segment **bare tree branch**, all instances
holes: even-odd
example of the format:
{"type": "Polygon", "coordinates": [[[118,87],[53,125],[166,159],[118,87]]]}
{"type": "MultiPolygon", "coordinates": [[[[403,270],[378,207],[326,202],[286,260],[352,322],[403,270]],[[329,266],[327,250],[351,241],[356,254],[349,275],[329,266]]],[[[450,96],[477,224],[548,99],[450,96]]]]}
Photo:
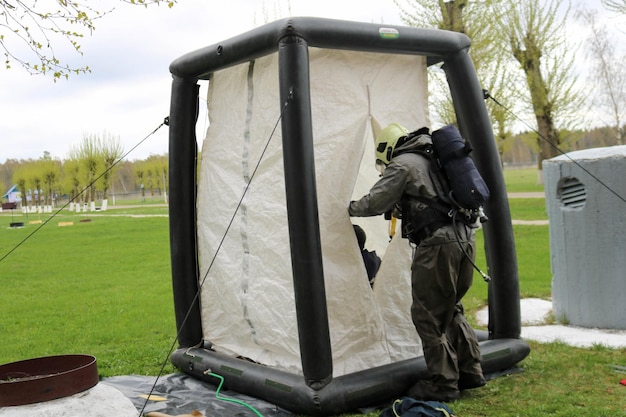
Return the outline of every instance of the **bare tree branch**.
{"type": "Polygon", "coordinates": [[[611,115],[612,120],[610,124],[615,127],[616,138],[619,145],[623,144],[626,133],[623,124],[623,117],[626,107],[626,74],[622,65],[623,59],[618,58],[614,42],[609,39],[607,28],[599,23],[597,17],[597,12],[585,9],[579,12],[578,16],[590,30],[590,35],[587,42],[589,46],[588,56],[593,60],[592,85],[596,85],[601,88],[596,89],[593,94],[594,104],[611,115]]]}
{"type": "MultiPolygon", "coordinates": [[[[499,28],[497,24],[498,1],[494,0],[473,1],[469,0],[393,0],[399,8],[402,20],[408,25],[420,27],[431,27],[464,33],[470,38],[472,43],[469,52],[477,72],[481,84],[497,101],[488,100],[487,105],[494,128],[494,133],[498,141],[498,147],[502,153],[507,141],[512,137],[511,129],[513,117],[509,110],[519,102],[520,93],[515,88],[519,80],[519,72],[513,70],[510,56],[498,32],[499,28]]],[[[447,83],[440,72],[433,68],[429,72],[429,83],[431,91],[429,98],[433,111],[443,123],[455,123],[456,118],[447,83]]]]}
{"type": "MultiPolygon", "coordinates": [[[[89,66],[75,67],[63,63],[57,54],[55,46],[69,45],[76,54],[83,55],[79,41],[87,35],[91,35],[95,29],[95,22],[113,11],[113,9],[103,9],[97,6],[97,1],[73,1],[61,0],[41,2],[37,0],[0,0],[0,50],[4,52],[5,69],[11,69],[14,62],[31,74],[52,74],[55,81],[60,78],[67,78],[72,73],[77,74],[90,72],[89,66]]],[[[171,8],[177,0],[118,0],[122,3],[145,6],[164,3],[171,8]]]]}
{"type": "Polygon", "coordinates": [[[618,13],[626,14],[626,0],[602,0],[602,4],[607,10],[612,11],[618,13]]]}
{"type": "Polygon", "coordinates": [[[558,155],[562,141],[560,130],[566,128],[575,120],[571,115],[578,114],[584,98],[583,94],[577,87],[577,77],[573,70],[574,57],[572,47],[566,40],[563,29],[570,12],[570,3],[566,0],[525,0],[502,4],[503,10],[499,21],[502,34],[508,38],[510,49],[525,75],[527,90],[540,137],[538,138],[540,150],[539,161],[540,173],[543,160],[558,155]]]}

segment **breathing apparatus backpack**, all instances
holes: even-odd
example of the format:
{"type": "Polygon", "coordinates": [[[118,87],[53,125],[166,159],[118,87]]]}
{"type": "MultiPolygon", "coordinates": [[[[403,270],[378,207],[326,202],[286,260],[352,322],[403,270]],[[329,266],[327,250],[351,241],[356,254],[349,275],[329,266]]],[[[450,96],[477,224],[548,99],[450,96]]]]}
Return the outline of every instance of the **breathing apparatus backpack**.
{"type": "MultiPolygon", "coordinates": [[[[436,200],[423,197],[404,197],[401,203],[402,225],[402,236],[417,245],[441,226],[453,223],[456,238],[467,259],[487,283],[491,278],[483,272],[474,262],[472,258],[463,248],[456,224],[460,223],[473,228],[478,227],[478,221],[483,223],[488,220],[483,207],[489,196],[489,190],[469,154],[472,150],[470,144],[463,139],[459,131],[452,124],[434,131],[431,135],[432,145],[410,151],[421,155],[430,161],[429,174],[437,194],[436,200]],[[410,198],[425,204],[427,208],[414,215],[411,210],[410,198]]],[[[426,127],[408,134],[407,139],[429,133],[426,127]]]]}
{"type": "MultiPolygon", "coordinates": [[[[431,135],[432,149],[426,149],[415,151],[430,160],[430,176],[433,181],[438,197],[437,201],[430,200],[425,198],[418,198],[419,201],[448,216],[453,217],[453,221],[462,221],[468,225],[477,227],[477,219],[482,223],[488,220],[483,207],[489,196],[489,190],[486,184],[469,155],[472,150],[470,143],[465,141],[454,125],[447,125],[440,129],[433,131],[431,135]]],[[[409,134],[409,137],[426,133],[424,128],[409,134]]]]}
{"type": "Polygon", "coordinates": [[[489,190],[486,184],[469,155],[473,149],[469,142],[465,141],[458,130],[452,125],[448,125],[433,132],[431,136],[435,153],[439,163],[446,175],[450,188],[449,197],[451,202],[460,209],[467,211],[479,218],[483,222],[488,219],[484,214],[483,206],[489,197],[489,190]]]}

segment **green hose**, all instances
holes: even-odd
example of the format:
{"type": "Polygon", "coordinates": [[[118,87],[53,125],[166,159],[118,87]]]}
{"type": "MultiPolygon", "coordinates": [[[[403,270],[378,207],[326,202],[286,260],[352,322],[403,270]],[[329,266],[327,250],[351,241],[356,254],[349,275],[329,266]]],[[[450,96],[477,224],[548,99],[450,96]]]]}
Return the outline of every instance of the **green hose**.
{"type": "Polygon", "coordinates": [[[248,404],[244,402],[239,400],[221,396],[220,391],[224,382],[223,376],[210,372],[206,375],[209,375],[218,378],[220,382],[216,391],[216,398],[220,400],[231,402],[246,407],[255,413],[258,417],[263,417],[263,415],[253,407],[248,404]]]}

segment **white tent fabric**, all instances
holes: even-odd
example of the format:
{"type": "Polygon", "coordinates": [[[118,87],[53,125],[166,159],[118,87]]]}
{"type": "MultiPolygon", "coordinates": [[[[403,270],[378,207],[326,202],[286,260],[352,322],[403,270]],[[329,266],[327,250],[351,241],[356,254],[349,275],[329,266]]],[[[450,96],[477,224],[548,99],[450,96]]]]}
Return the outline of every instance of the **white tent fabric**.
{"type": "MultiPolygon", "coordinates": [[[[382,217],[350,219],[347,212],[348,202],[365,194],[378,177],[374,164],[374,143],[370,115],[383,126],[396,121],[412,129],[429,125],[425,58],[416,56],[379,54],[311,48],[309,52],[315,164],[324,272],[332,351],[334,377],[420,355],[421,346],[410,319],[410,272],[411,250],[408,241],[397,235],[389,245],[388,223],[382,217]],[[374,290],[370,289],[351,221],[361,225],[368,234],[367,248],[376,250],[383,259],[374,290]]],[[[260,363],[295,373],[301,373],[285,196],[280,124],[281,109],[278,86],[278,56],[273,54],[254,61],[216,72],[210,80],[208,98],[210,125],[202,149],[202,159],[198,183],[198,236],[202,323],[204,336],[216,350],[245,357],[260,363]]]]}

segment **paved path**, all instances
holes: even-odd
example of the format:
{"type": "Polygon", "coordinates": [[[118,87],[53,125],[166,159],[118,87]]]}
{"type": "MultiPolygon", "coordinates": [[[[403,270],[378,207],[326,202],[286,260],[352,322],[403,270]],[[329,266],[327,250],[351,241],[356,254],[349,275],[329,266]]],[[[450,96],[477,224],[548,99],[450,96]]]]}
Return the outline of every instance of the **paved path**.
{"type": "Polygon", "coordinates": [[[130,209],[135,208],[156,207],[168,207],[168,204],[162,203],[151,203],[149,204],[143,204],[125,205],[121,204],[115,205],[108,205],[107,210],[113,209],[130,209]]]}
{"type": "Polygon", "coordinates": [[[545,198],[545,193],[543,192],[518,192],[514,193],[508,193],[508,198],[545,198]]]}
{"type": "Polygon", "coordinates": [[[514,220],[513,218],[512,223],[514,225],[531,225],[536,226],[549,225],[549,221],[547,220],[514,220]]]}
{"type": "MultiPolygon", "coordinates": [[[[520,299],[520,310],[522,323],[521,338],[533,340],[543,343],[558,341],[574,346],[588,348],[594,345],[601,345],[616,349],[626,347],[626,330],[586,328],[571,325],[549,324],[553,321],[551,316],[552,312],[552,301],[533,298],[520,299]]],[[[488,308],[486,307],[476,312],[476,318],[479,324],[487,326],[488,320],[488,308]]]]}
{"type": "MultiPolygon", "coordinates": [[[[152,208],[157,207],[167,207],[169,204],[161,203],[148,203],[144,204],[125,205],[123,204],[109,205],[107,209],[110,210],[125,209],[144,208],[148,207],[152,208]]],[[[544,192],[521,192],[519,193],[508,193],[508,199],[519,198],[545,198],[544,192]]],[[[512,220],[513,225],[548,225],[548,220],[512,220]]],[[[167,214],[159,215],[143,215],[121,214],[118,216],[133,217],[160,217],[167,216],[167,214]]],[[[89,213],[79,212],[78,214],[89,216],[96,216],[98,212],[87,212],[89,213]]],[[[2,214],[10,215],[10,212],[8,210],[0,212],[0,216],[2,214]]]]}
{"type": "MultiPolygon", "coordinates": [[[[545,192],[518,192],[516,193],[508,193],[507,195],[509,199],[522,198],[545,198],[545,192]]],[[[512,225],[547,225],[549,224],[548,220],[512,220],[512,225]]]]}

